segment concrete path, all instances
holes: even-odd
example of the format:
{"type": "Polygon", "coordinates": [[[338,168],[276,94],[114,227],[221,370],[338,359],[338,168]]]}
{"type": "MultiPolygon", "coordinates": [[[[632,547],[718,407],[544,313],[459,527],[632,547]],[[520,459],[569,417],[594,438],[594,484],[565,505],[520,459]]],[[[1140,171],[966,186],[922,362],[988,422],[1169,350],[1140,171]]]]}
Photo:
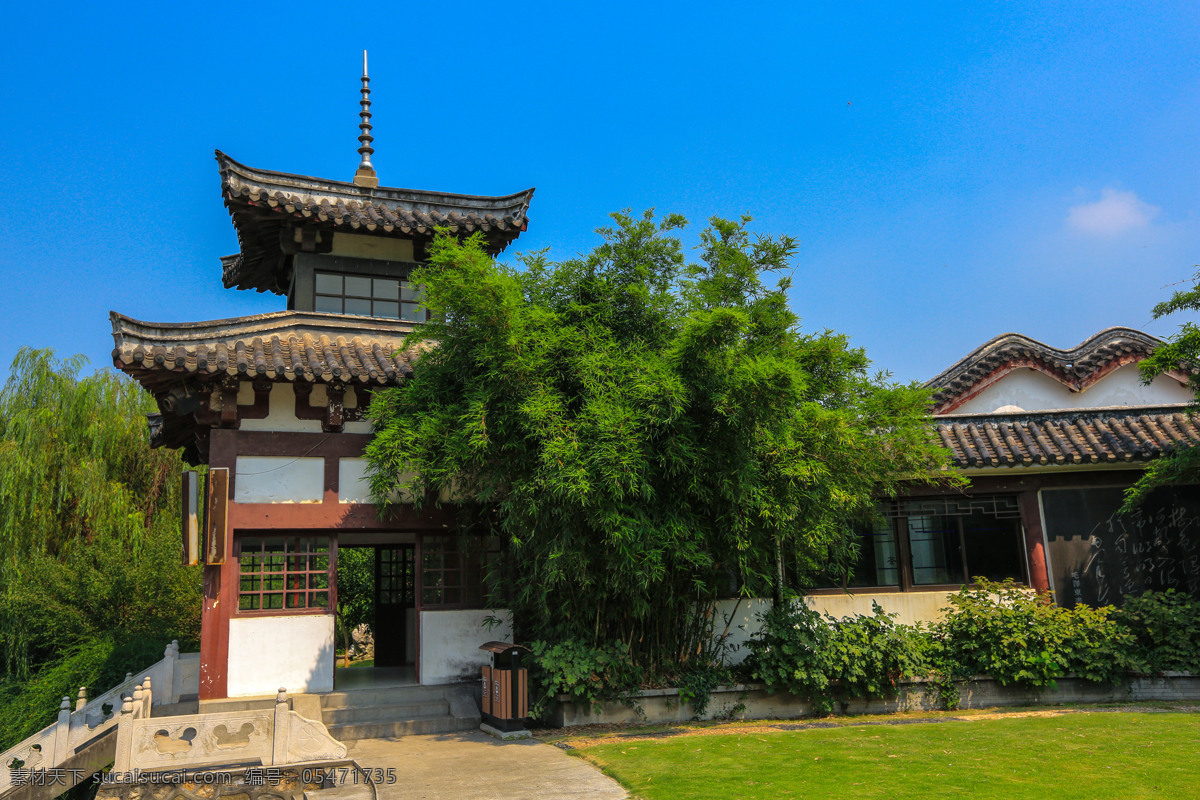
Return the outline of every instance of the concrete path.
{"type": "Polygon", "coordinates": [[[394,768],[397,780],[394,784],[379,783],[378,800],[509,800],[573,798],[596,798],[600,800],[622,800],[628,796],[622,787],[583,759],[570,756],[559,748],[530,739],[501,742],[479,731],[464,733],[360,740],[350,746],[347,756],[366,768],[394,768]]]}

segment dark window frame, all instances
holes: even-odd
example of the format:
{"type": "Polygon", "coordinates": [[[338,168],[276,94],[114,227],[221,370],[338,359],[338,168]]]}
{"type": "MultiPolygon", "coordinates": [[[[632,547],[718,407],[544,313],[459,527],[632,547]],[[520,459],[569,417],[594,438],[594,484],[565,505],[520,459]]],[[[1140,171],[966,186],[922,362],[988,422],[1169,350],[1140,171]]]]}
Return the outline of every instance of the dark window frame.
{"type": "Polygon", "coordinates": [[[1015,519],[1015,544],[1018,549],[1019,580],[1013,581],[1019,586],[1029,586],[1029,568],[1023,520],[1020,515],[1019,504],[1015,495],[987,495],[970,498],[918,498],[888,502],[882,510],[891,524],[896,538],[899,561],[899,584],[868,586],[849,586],[849,570],[843,575],[841,586],[824,586],[810,590],[808,594],[875,594],[938,591],[957,591],[965,587],[977,587],[967,556],[967,547],[964,521],[974,513],[982,513],[1000,520],[1015,519]],[[915,582],[909,527],[909,516],[946,516],[956,519],[963,583],[919,584],[915,582]]]}

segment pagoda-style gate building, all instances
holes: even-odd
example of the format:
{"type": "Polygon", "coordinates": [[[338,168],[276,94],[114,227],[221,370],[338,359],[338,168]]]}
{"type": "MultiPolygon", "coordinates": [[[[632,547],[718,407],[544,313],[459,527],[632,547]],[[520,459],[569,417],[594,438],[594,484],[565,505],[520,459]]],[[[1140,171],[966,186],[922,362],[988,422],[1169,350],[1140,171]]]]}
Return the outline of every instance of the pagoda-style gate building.
{"type": "Polygon", "coordinates": [[[282,685],[292,692],[322,693],[334,690],[336,564],[339,548],[372,547],[376,558],[375,666],[396,667],[414,683],[445,684],[477,677],[485,656],[477,646],[506,632],[484,630],[478,567],[455,543],[453,508],[393,503],[386,518],[370,500],[363,453],[372,431],[363,414],[374,390],[395,384],[411,371],[410,355],[400,351],[405,338],[426,316],[418,288],[408,280],[438,228],[460,236],[479,232],[494,256],[524,232],[533,189],[500,198],[379,187],[371,159],[370,114],[364,75],[362,162],[352,183],[250,168],[217,152],[222,195],[238,236],[240,252],[222,259],[224,286],[286,296],[285,311],[209,322],[144,323],[113,312],[114,364],[153,394],[162,413],[151,419],[153,445],[180,448],[190,462],[227,470],[227,522],[206,545],[201,653],[200,700],[272,694],[282,685]]]}

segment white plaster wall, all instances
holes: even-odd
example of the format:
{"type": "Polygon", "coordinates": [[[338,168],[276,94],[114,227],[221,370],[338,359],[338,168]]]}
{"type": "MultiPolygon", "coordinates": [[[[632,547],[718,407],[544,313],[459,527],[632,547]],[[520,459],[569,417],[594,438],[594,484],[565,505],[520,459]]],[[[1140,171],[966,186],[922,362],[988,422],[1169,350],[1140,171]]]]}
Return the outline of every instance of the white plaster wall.
{"type": "Polygon", "coordinates": [[[941,591],[844,594],[830,594],[810,595],[805,597],[806,604],[818,612],[838,618],[849,616],[872,614],[872,602],[877,602],[888,614],[898,614],[897,622],[910,625],[919,622],[931,622],[943,618],[943,609],[949,606],[949,598],[954,592],[941,591]]]}
{"type": "MultiPolygon", "coordinates": [[[[295,410],[296,397],[290,383],[273,384],[269,398],[269,412],[267,417],[262,419],[243,419],[240,423],[240,430],[253,431],[322,432],[321,420],[301,420],[296,417],[295,410]]],[[[243,381],[239,386],[238,405],[251,405],[254,401],[254,394],[250,381],[243,381]]],[[[313,391],[309,398],[310,405],[322,406],[326,405],[325,387],[319,384],[313,387],[313,391]]]]}
{"type": "Polygon", "coordinates": [[[235,502],[242,503],[321,503],[323,498],[324,476],[324,459],[263,456],[238,456],[236,461],[235,502]]]}
{"type": "Polygon", "coordinates": [[[1114,406],[1163,405],[1189,402],[1191,394],[1175,380],[1166,376],[1158,376],[1150,386],[1141,385],[1135,363],[1118,368],[1081,393],[1073,392],[1056,380],[1040,372],[1027,368],[1015,370],[988,387],[956,409],[953,413],[991,413],[1004,405],[1015,405],[1028,412],[1062,409],[1095,408],[1114,406]]]}
{"type": "MultiPolygon", "coordinates": [[[[954,593],[943,591],[911,592],[811,595],[805,597],[804,602],[817,612],[839,618],[850,616],[872,614],[872,601],[877,602],[888,614],[897,614],[897,622],[910,625],[920,622],[931,622],[942,618],[944,608],[949,607],[949,597],[954,593]]],[[[758,617],[772,607],[772,600],[764,598],[749,598],[740,600],[731,599],[717,601],[713,633],[715,637],[722,635],[728,627],[726,663],[739,664],[750,654],[744,645],[761,627],[758,617]]]]}
{"type": "Polygon", "coordinates": [[[1087,403],[1088,407],[1099,407],[1133,405],[1163,405],[1189,402],[1193,396],[1186,388],[1175,380],[1165,375],[1158,375],[1149,386],[1141,385],[1137,364],[1130,364],[1117,369],[1083,392],[1082,397],[1087,403]]]}
{"type": "Polygon", "coordinates": [[[740,664],[749,654],[744,645],[750,637],[760,629],[758,617],[772,606],[772,600],[762,598],[723,599],[716,602],[716,615],[713,627],[714,637],[721,637],[728,629],[726,660],[727,664],[740,664]]]}
{"type": "Polygon", "coordinates": [[[355,234],[338,231],[334,234],[331,251],[332,255],[342,255],[365,258],[391,260],[411,262],[415,261],[413,244],[411,240],[360,234],[355,234]]]}
{"type": "MultiPolygon", "coordinates": [[[[369,480],[367,472],[368,461],[363,458],[341,458],[339,462],[339,472],[338,491],[340,503],[371,503],[369,480]]],[[[390,498],[391,502],[412,502],[412,494],[407,492],[396,492],[390,498]]],[[[402,480],[408,480],[409,472],[401,475],[402,480]]]]}
{"type": "Polygon", "coordinates": [[[503,610],[423,610],[420,614],[420,682],[424,685],[437,685],[478,679],[481,667],[490,663],[491,653],[477,649],[487,641],[511,641],[512,631],[511,611],[503,610]],[[503,623],[490,630],[483,626],[483,620],[490,616],[499,617],[503,623]]]}
{"type": "Polygon", "coordinates": [[[332,692],[334,660],[334,616],[322,614],[309,615],[236,618],[230,620],[229,655],[227,676],[229,697],[265,695],[274,695],[281,686],[291,693],[332,692]]]}

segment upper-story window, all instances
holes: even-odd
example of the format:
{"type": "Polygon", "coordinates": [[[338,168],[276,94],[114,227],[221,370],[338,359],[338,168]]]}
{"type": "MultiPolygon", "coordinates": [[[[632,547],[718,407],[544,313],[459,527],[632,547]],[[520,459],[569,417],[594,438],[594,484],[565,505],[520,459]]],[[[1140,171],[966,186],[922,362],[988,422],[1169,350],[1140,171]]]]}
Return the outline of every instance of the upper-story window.
{"type": "Polygon", "coordinates": [[[415,322],[424,322],[427,318],[419,287],[404,279],[347,275],[316,271],[314,310],[318,312],[380,317],[415,322]]]}

